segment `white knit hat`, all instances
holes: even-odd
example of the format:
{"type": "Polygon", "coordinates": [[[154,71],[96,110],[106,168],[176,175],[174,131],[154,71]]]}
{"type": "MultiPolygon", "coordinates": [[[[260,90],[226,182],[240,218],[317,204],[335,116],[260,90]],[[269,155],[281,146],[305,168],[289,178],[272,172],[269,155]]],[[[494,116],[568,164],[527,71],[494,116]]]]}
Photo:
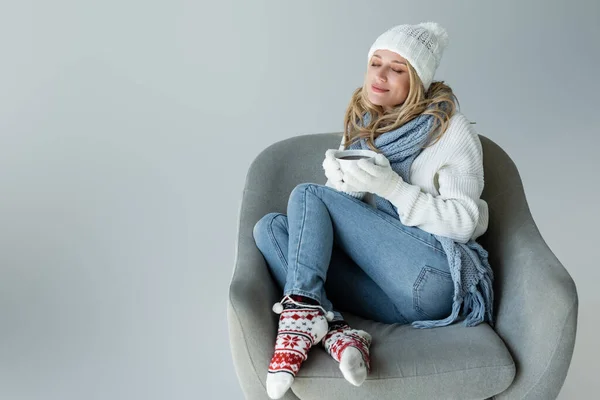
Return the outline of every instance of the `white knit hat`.
{"type": "Polygon", "coordinates": [[[388,30],[379,36],[370,48],[368,55],[368,61],[376,50],[389,50],[395,52],[410,62],[416,71],[423,83],[426,91],[428,90],[434,76],[436,70],[440,63],[443,52],[448,44],[448,35],[445,29],[435,22],[426,22],[415,25],[398,25],[388,30]]]}

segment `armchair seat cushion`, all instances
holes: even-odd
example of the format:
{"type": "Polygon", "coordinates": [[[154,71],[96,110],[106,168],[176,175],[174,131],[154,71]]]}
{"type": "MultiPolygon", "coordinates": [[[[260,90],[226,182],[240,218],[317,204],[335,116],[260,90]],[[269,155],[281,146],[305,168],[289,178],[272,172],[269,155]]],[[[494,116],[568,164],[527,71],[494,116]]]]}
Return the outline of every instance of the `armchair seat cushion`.
{"type": "Polygon", "coordinates": [[[344,379],[336,363],[320,346],[313,348],[298,374],[292,389],[300,399],[410,399],[419,398],[442,399],[484,399],[504,391],[513,381],[516,370],[514,362],[502,340],[486,322],[470,329],[459,323],[444,327],[431,329],[416,329],[409,325],[390,325],[362,319],[346,313],[346,318],[354,327],[368,331],[373,337],[371,352],[372,371],[362,386],[356,388],[344,379]]]}

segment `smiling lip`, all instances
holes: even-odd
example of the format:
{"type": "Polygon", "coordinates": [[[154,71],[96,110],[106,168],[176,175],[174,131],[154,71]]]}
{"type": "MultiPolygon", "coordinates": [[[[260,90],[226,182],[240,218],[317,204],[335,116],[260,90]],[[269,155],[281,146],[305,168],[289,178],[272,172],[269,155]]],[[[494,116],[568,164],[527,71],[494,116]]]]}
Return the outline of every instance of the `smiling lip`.
{"type": "Polygon", "coordinates": [[[388,91],[390,90],[380,88],[374,85],[371,86],[373,91],[377,93],[383,93],[388,91]]]}

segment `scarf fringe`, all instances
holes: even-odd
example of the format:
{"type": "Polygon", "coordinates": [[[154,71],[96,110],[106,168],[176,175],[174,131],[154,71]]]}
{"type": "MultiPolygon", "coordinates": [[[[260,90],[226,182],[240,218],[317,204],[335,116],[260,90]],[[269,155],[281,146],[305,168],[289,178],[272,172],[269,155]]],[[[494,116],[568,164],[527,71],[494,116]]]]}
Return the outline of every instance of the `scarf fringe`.
{"type": "Polygon", "coordinates": [[[479,273],[478,289],[480,287],[483,292],[483,301],[485,309],[485,316],[483,317],[492,327],[494,326],[493,311],[494,298],[493,285],[493,280],[494,274],[488,259],[488,252],[480,245],[473,241],[469,246],[471,250],[475,250],[478,254],[481,264],[475,263],[476,266],[479,273]]]}
{"type": "Polygon", "coordinates": [[[484,274],[484,275],[480,281],[483,291],[485,303],[485,307],[486,319],[490,326],[494,327],[495,323],[493,315],[494,294],[493,289],[492,274],[492,270],[493,269],[489,268],[489,273],[484,274]]]}
{"type": "Polygon", "coordinates": [[[452,312],[447,318],[439,320],[431,320],[415,321],[410,324],[415,328],[424,329],[445,326],[449,325],[456,321],[459,315],[459,311],[462,309],[461,315],[465,317],[463,324],[467,327],[472,327],[486,321],[493,327],[494,326],[491,309],[492,299],[492,292],[487,289],[490,287],[489,280],[489,276],[485,276],[480,282],[483,290],[483,295],[480,290],[475,289],[467,294],[464,299],[453,302],[452,312]]]}
{"type": "Polygon", "coordinates": [[[454,322],[458,317],[461,306],[462,300],[453,302],[453,305],[451,315],[444,319],[440,320],[419,321],[415,321],[411,324],[414,328],[425,329],[444,326],[448,325],[454,322]]]}

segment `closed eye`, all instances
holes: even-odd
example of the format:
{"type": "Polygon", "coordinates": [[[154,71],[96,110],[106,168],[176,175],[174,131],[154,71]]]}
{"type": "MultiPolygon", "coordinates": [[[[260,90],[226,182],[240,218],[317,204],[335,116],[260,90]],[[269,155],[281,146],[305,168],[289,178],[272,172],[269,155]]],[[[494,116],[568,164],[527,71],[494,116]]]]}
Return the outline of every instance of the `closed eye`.
{"type": "MultiPolygon", "coordinates": [[[[403,72],[402,70],[398,70],[392,69],[394,72],[399,73],[399,74],[403,72]]],[[[378,67],[381,65],[377,65],[372,63],[371,66],[374,67],[378,67]]]]}

